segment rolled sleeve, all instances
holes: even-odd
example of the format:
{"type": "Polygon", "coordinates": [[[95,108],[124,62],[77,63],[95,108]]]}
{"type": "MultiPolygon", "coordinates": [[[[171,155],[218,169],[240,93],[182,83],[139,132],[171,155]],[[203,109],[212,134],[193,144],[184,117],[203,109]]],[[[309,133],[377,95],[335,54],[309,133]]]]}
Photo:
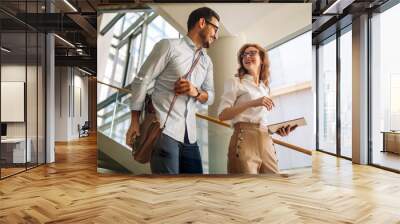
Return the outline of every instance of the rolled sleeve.
{"type": "Polygon", "coordinates": [[[233,106],[235,102],[237,97],[238,87],[237,78],[232,78],[228,80],[227,80],[224,86],[224,90],[218,109],[218,114],[219,116],[224,109],[225,109],[233,106]]]}
{"type": "Polygon", "coordinates": [[[171,51],[172,53],[170,41],[165,39],[160,41],[156,44],[151,52],[140,69],[137,76],[136,75],[131,85],[131,91],[132,95],[131,100],[131,110],[139,111],[142,110],[143,105],[150,83],[156,79],[164,69],[168,63],[170,59],[171,51]]]}
{"type": "Polygon", "coordinates": [[[214,87],[213,70],[213,64],[210,62],[209,66],[208,66],[206,78],[204,82],[202,83],[201,88],[202,90],[207,92],[208,94],[208,98],[206,102],[203,104],[211,105],[214,103],[215,95],[214,87]]]}
{"type": "Polygon", "coordinates": [[[131,101],[131,110],[137,111],[141,111],[145,100],[146,92],[148,83],[142,78],[135,77],[135,79],[131,85],[131,90],[132,94],[131,101]]]}

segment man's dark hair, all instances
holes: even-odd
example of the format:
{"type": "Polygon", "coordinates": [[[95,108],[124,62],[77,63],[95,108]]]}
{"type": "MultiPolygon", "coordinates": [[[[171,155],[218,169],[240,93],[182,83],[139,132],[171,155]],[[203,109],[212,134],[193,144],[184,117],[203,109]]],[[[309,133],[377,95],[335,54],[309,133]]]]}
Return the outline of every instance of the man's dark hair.
{"type": "Polygon", "coordinates": [[[214,16],[219,22],[220,18],[219,15],[213,10],[207,7],[201,7],[203,8],[199,8],[191,12],[188,19],[187,24],[188,31],[190,31],[200,19],[200,18],[204,18],[205,20],[210,21],[214,16]]]}

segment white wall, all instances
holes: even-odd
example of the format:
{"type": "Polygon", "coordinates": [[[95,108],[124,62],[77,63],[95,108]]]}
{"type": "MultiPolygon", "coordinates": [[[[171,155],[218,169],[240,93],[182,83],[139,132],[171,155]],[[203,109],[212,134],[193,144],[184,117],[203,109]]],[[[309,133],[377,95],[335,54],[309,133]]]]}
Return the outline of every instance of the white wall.
{"type": "MultiPolygon", "coordinates": [[[[25,65],[20,65],[14,64],[16,65],[2,65],[1,68],[1,81],[18,81],[25,82],[25,76],[26,72],[25,69],[26,69],[25,65]]],[[[7,137],[25,137],[25,123],[23,122],[9,122],[11,123],[7,123],[7,137]]],[[[1,108],[1,110],[7,110],[7,108],[1,108]]],[[[28,71],[32,68],[28,67],[28,71]]]]}
{"type": "Polygon", "coordinates": [[[68,73],[68,67],[56,67],[55,70],[55,125],[56,123],[55,130],[55,141],[67,141],[68,137],[67,133],[68,133],[67,117],[69,116],[68,111],[68,102],[69,98],[68,91],[69,80],[68,73]]]}
{"type": "Polygon", "coordinates": [[[89,78],[80,76],[79,74],[77,75],[75,69],[74,82],[74,93],[75,95],[73,96],[74,100],[74,109],[72,124],[72,130],[71,134],[74,138],[78,136],[79,135],[77,127],[78,124],[83,125],[85,121],[88,121],[88,104],[89,106],[88,99],[88,79],[89,78]]]}
{"type": "MultiPolygon", "coordinates": [[[[25,67],[25,65],[11,64],[7,65],[2,65],[1,68],[1,81],[13,81],[24,82],[26,83],[25,77],[26,75],[26,71],[30,74],[35,73],[36,75],[36,67],[31,66],[25,67]]],[[[7,136],[10,137],[25,137],[25,123],[23,122],[7,122],[7,136]]],[[[28,99],[27,100],[28,103],[31,102],[33,97],[36,97],[36,90],[35,88],[35,92],[28,92],[27,95],[28,99]]],[[[30,114],[28,114],[28,121],[32,121],[30,114]]],[[[1,110],[6,110],[9,108],[1,108],[1,110]]],[[[35,103],[35,107],[36,109],[36,105],[35,103]]]]}
{"type": "Polygon", "coordinates": [[[82,126],[88,119],[88,78],[81,75],[84,75],[79,70],[68,67],[56,67],[55,100],[55,141],[67,141],[77,139],[79,135],[78,130],[78,124],[82,126]]]}

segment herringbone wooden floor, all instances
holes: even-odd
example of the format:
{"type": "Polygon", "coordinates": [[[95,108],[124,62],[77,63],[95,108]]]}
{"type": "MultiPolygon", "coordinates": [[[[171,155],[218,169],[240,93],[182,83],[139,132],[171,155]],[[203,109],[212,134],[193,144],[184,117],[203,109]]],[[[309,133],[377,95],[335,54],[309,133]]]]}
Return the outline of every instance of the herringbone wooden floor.
{"type": "Polygon", "coordinates": [[[101,175],[96,173],[96,143],[93,136],[79,141],[57,145],[56,163],[40,167],[7,179],[0,181],[0,223],[374,223],[400,223],[400,175],[366,166],[353,165],[348,161],[317,152],[313,157],[314,170],[308,169],[290,171],[289,177],[277,176],[205,177],[136,177],[117,175],[101,175]]]}

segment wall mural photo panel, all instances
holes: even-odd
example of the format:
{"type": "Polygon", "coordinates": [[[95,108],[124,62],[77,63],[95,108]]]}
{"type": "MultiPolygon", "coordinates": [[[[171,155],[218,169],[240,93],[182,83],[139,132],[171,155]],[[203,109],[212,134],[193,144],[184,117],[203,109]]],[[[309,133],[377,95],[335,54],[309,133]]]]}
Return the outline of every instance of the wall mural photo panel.
{"type": "Polygon", "coordinates": [[[262,3],[165,3],[143,5],[139,8],[125,9],[129,6],[120,5],[121,10],[99,9],[98,14],[97,94],[98,154],[98,173],[124,173],[132,175],[151,174],[163,175],[240,174],[282,174],[294,169],[311,168],[311,150],[315,146],[314,109],[311,32],[311,4],[305,3],[276,4],[262,3]],[[283,123],[276,133],[271,133],[268,125],[294,120],[290,123],[283,123]],[[151,153],[144,153],[146,149],[150,149],[151,153]]]}

